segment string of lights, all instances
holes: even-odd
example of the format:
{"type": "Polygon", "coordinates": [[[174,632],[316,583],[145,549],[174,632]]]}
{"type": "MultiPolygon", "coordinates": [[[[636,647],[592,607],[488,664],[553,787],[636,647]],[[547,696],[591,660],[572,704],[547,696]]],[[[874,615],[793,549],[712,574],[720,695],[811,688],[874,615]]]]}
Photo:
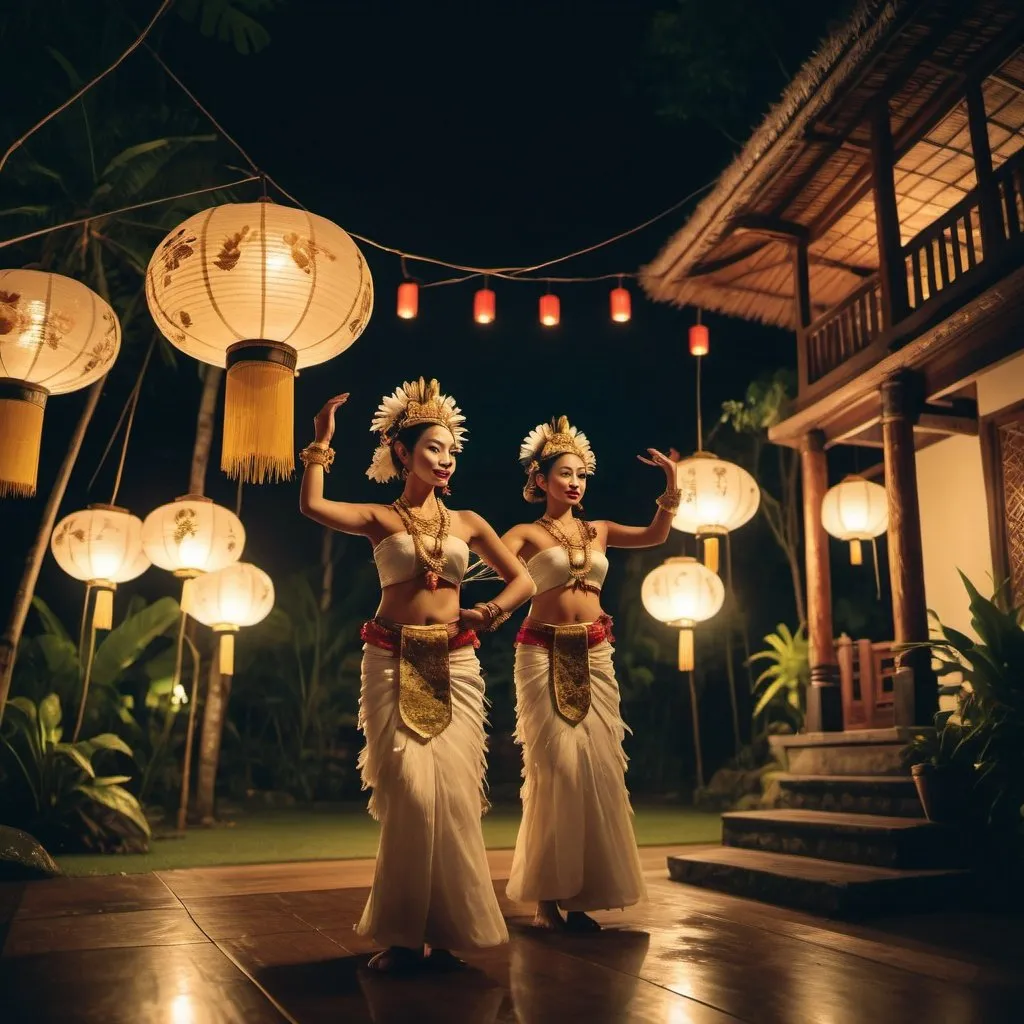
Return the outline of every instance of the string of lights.
{"type": "MultiPolygon", "coordinates": [[[[538,301],[538,316],[541,324],[550,327],[558,325],[561,319],[560,299],[552,290],[553,285],[618,281],[609,294],[609,311],[612,322],[627,323],[632,317],[632,295],[622,282],[636,279],[636,272],[619,271],[594,275],[559,276],[543,275],[539,272],[610,246],[673,214],[713,186],[713,179],[641,223],[590,245],[534,264],[519,266],[473,266],[412,252],[382,243],[368,236],[348,230],[351,237],[377,250],[400,258],[403,279],[397,290],[396,315],[402,319],[414,319],[419,313],[420,290],[464,283],[482,278],[482,286],[474,292],[473,315],[476,323],[489,324],[496,320],[496,294],[490,286],[490,278],[512,283],[528,283],[545,288],[538,301]],[[408,261],[456,271],[456,275],[434,280],[422,280],[408,273],[408,261]]],[[[262,183],[265,197],[268,184],[299,209],[309,209],[260,166],[183,81],[144,40],[167,6],[165,1],[144,31],[111,65],[35,125],[11,146],[0,161],[0,171],[10,155],[32,135],[120,65],[136,49],[143,46],[153,59],[219,133],[242,157],[251,173],[247,176],[228,183],[155,199],[57,224],[0,241],[0,249],[99,219],[109,220],[137,210],[210,192],[238,187],[257,181],[262,183]]]]}

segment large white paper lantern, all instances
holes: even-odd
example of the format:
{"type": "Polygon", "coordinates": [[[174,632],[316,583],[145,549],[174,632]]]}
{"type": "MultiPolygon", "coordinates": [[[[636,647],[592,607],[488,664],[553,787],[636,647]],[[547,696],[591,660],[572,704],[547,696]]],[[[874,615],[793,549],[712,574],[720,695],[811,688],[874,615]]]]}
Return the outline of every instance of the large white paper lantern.
{"type": "Polygon", "coordinates": [[[679,669],[685,671],[694,668],[693,626],[709,619],[720,611],[724,602],[724,586],[720,577],[694,558],[688,557],[672,557],[647,574],[642,584],[641,599],[647,612],[660,621],[680,628],[679,643],[679,669]]]}
{"type": "Polygon", "coordinates": [[[888,501],[884,487],[855,474],[851,474],[838,484],[828,490],[823,498],[821,511],[823,528],[833,537],[850,543],[850,557],[852,565],[861,565],[863,559],[861,542],[874,539],[886,531],[888,524],[888,501]]]}
{"type": "Polygon", "coordinates": [[[51,551],[59,566],[70,576],[97,589],[92,624],[99,629],[110,629],[112,624],[113,593],[117,585],[135,579],[148,569],[151,564],[143,549],[141,541],[142,521],[127,510],[112,505],[92,504],[87,509],[67,515],[56,526],[51,536],[51,551]]]}
{"type": "Polygon", "coordinates": [[[240,562],[197,578],[191,582],[189,613],[200,622],[212,628],[219,636],[220,670],[222,674],[234,674],[234,633],[241,628],[257,624],[269,614],[274,605],[274,588],[270,576],[253,564],[240,562]]]}
{"type": "Polygon", "coordinates": [[[367,262],[350,236],[333,222],[309,212],[264,202],[219,205],[194,215],[173,230],[156,249],[146,275],[146,299],[157,326],[172,344],[195,359],[227,369],[221,467],[233,478],[256,483],[289,476],[294,469],[293,391],[295,370],[327,361],[348,348],[365,329],[373,308],[373,285],[367,262]]]}
{"type": "Polygon", "coordinates": [[[756,514],[760,500],[760,489],[752,475],[738,465],[719,458],[710,452],[700,451],[676,464],[676,481],[681,493],[680,505],[671,524],[675,529],[704,538],[705,563],[713,572],[718,570],[718,538],[744,525],[756,514]]]}
{"type": "Polygon", "coordinates": [[[44,410],[48,396],[84,389],[107,373],[118,355],[121,338],[119,322],[113,310],[97,293],[70,277],[34,270],[0,270],[0,497],[35,495],[44,410]]]}
{"type": "Polygon", "coordinates": [[[147,555],[155,565],[185,579],[212,572],[238,561],[245,545],[245,530],[237,516],[230,510],[201,495],[185,495],[152,511],[142,525],[142,544],[147,555]]]}

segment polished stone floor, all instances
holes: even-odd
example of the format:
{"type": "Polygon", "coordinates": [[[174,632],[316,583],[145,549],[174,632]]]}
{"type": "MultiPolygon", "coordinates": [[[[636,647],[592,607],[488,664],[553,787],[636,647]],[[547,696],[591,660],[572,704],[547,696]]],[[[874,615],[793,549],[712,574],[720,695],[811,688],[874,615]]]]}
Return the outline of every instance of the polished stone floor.
{"type": "Polygon", "coordinates": [[[0,1023],[91,1022],[98,1024],[262,1024],[272,1022],[444,1022],[448,1024],[611,1022],[837,1024],[997,1024],[1024,1021],[1024,925],[1019,921],[959,912],[846,925],[669,882],[665,866],[666,848],[642,850],[650,889],[650,901],[631,910],[597,915],[607,929],[599,935],[545,935],[530,929],[528,909],[503,897],[510,856],[506,850],[491,853],[492,872],[513,937],[507,946],[466,955],[470,967],[460,972],[385,979],[364,969],[371,947],[351,930],[364,904],[373,865],[365,860],[202,869],[0,885],[0,1023]]]}

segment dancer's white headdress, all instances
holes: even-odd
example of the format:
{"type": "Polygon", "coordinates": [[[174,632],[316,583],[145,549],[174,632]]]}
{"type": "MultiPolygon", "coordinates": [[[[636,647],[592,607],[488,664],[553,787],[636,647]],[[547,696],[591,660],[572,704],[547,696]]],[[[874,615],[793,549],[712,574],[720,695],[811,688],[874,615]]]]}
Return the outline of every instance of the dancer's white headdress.
{"type": "Polygon", "coordinates": [[[544,501],[544,497],[535,484],[540,461],[561,454],[575,454],[583,461],[587,475],[594,474],[596,467],[596,457],[585,434],[569,424],[567,417],[562,416],[537,426],[524,438],[520,449],[519,460],[526,472],[528,478],[523,493],[527,501],[536,502],[544,501]]]}
{"type": "Polygon", "coordinates": [[[384,397],[373,418],[370,429],[379,435],[379,442],[366,475],[377,482],[385,483],[399,475],[391,453],[391,447],[400,430],[420,424],[436,424],[446,427],[453,435],[457,448],[461,449],[466,432],[464,426],[465,418],[451,396],[441,395],[438,381],[432,378],[428,384],[422,376],[416,382],[404,382],[392,395],[384,397]]]}

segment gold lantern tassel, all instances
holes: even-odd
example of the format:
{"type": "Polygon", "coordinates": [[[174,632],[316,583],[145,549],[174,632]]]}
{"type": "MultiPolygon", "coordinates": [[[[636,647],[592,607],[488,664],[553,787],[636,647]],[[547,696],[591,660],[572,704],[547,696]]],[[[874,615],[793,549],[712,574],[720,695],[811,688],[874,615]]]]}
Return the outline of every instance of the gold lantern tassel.
{"type": "Polygon", "coordinates": [[[862,547],[860,539],[855,539],[850,541],[850,561],[852,566],[860,566],[863,562],[862,547]]]}
{"type": "Polygon", "coordinates": [[[695,668],[694,651],[694,637],[692,629],[687,626],[680,628],[678,648],[678,667],[680,671],[691,671],[695,668]]]}
{"type": "Polygon", "coordinates": [[[2,380],[0,384],[0,498],[13,497],[33,497],[36,492],[44,410],[47,394],[46,390],[22,381],[2,380]]]}
{"type": "Polygon", "coordinates": [[[96,593],[93,614],[93,629],[109,630],[112,628],[113,608],[113,591],[109,584],[96,582],[96,593]]]}
{"type": "Polygon", "coordinates": [[[228,350],[221,468],[229,477],[247,483],[276,482],[290,477],[294,471],[294,379],[297,356],[295,350],[286,345],[270,342],[241,342],[228,350]]]}
{"type": "Polygon", "coordinates": [[[226,631],[220,633],[219,644],[219,670],[222,675],[234,675],[234,633],[226,631]]]}
{"type": "Polygon", "coordinates": [[[718,573],[720,562],[719,556],[720,548],[720,544],[718,536],[712,535],[706,535],[702,537],[703,543],[703,560],[704,564],[711,572],[718,573]]]}

